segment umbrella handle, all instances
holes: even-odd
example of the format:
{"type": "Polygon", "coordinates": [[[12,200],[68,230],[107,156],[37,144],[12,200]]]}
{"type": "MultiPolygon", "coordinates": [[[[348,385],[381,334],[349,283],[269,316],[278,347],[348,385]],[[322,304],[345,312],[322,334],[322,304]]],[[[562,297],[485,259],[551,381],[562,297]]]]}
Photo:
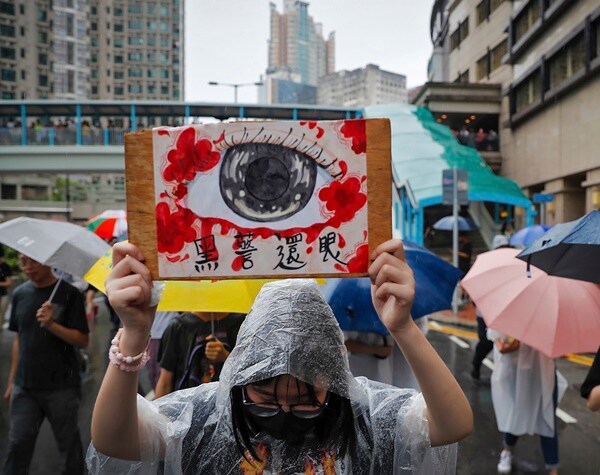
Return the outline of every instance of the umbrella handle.
{"type": "Polygon", "coordinates": [[[528,278],[532,278],[531,267],[531,254],[530,254],[527,259],[527,270],[526,268],[527,276],[528,278]]]}
{"type": "Polygon", "coordinates": [[[60,271],[60,273],[59,278],[54,287],[48,300],[49,302],[53,302],[52,301],[61,282],[63,277],[63,271],[60,271]]]}

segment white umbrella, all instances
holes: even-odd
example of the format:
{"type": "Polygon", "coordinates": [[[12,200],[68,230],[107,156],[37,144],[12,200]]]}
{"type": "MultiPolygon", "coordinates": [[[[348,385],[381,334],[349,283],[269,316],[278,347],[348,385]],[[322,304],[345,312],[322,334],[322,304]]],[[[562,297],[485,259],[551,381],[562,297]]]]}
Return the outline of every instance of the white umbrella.
{"type": "Polygon", "coordinates": [[[91,231],[71,223],[23,217],[19,217],[0,224],[0,242],[42,264],[56,268],[63,272],[79,277],[83,277],[95,262],[111,247],[91,231]]]}

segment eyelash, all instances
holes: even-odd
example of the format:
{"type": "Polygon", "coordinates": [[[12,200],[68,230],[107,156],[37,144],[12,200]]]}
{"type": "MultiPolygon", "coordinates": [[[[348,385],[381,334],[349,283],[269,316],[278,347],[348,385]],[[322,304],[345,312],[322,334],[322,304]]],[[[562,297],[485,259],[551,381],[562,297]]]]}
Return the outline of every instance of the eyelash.
{"type": "Polygon", "coordinates": [[[324,169],[335,179],[344,174],[341,170],[333,174],[330,170],[338,162],[338,158],[334,158],[331,162],[325,164],[325,160],[320,160],[324,150],[323,147],[318,146],[316,141],[311,145],[307,143],[304,147],[304,151],[300,148],[304,141],[306,134],[302,134],[302,139],[293,138],[293,142],[288,144],[283,143],[291,136],[293,130],[291,127],[288,134],[283,137],[275,137],[271,134],[258,138],[265,131],[263,126],[253,138],[246,140],[249,135],[246,127],[244,127],[242,137],[236,142],[234,133],[231,133],[229,142],[224,134],[222,142],[227,147],[222,147],[220,143],[216,145],[216,149],[221,152],[237,145],[246,144],[267,144],[285,147],[303,154],[314,160],[320,167],[324,169]],[[316,152],[310,150],[316,147],[316,152]]]}

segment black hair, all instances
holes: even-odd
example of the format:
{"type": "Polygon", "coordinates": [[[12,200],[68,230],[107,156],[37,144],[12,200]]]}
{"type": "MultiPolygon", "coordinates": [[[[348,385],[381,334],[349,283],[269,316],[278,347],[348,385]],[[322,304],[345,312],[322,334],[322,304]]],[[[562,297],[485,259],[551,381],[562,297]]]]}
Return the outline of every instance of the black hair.
{"type": "MultiPolygon", "coordinates": [[[[342,459],[346,453],[355,453],[356,435],[354,425],[354,416],[351,401],[330,391],[329,401],[321,419],[317,422],[314,432],[321,449],[333,451],[342,459]]],[[[250,437],[257,434],[244,412],[242,386],[234,386],[230,393],[233,432],[237,446],[244,458],[252,463],[248,456],[249,455],[256,461],[263,462],[258,456],[250,437]]],[[[301,384],[306,386],[312,404],[319,405],[314,388],[311,384],[302,382],[295,378],[299,390],[301,384]]],[[[267,385],[275,381],[275,386],[282,375],[252,383],[251,384],[260,386],[267,385]]]]}

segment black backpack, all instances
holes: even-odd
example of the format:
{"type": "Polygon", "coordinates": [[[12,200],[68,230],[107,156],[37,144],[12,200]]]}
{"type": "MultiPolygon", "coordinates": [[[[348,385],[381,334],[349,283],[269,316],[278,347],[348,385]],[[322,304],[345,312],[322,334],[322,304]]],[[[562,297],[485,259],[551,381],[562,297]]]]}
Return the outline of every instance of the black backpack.
{"type": "MultiPolygon", "coordinates": [[[[188,354],[185,368],[180,379],[176,382],[175,389],[176,390],[194,387],[209,381],[202,381],[202,378],[206,370],[206,365],[212,366],[216,372],[218,366],[224,364],[219,362],[215,363],[210,363],[205,357],[205,352],[207,341],[214,341],[205,339],[200,342],[194,344],[188,354]]],[[[225,348],[231,353],[232,348],[226,343],[224,343],[225,348]]],[[[184,318],[181,320],[187,325],[191,325],[193,324],[184,318]]],[[[195,319],[197,317],[191,317],[195,319]]]]}

